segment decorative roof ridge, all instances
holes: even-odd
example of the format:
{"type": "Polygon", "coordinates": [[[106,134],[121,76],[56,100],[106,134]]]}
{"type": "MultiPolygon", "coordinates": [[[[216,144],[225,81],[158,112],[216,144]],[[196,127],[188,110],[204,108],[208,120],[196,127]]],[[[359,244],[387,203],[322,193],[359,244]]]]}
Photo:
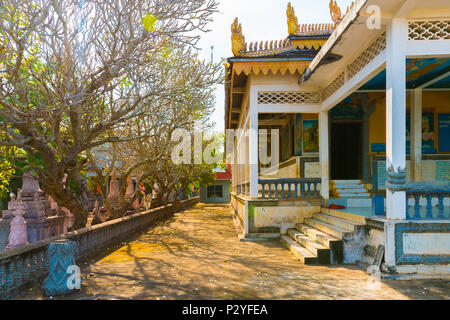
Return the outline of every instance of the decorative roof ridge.
{"type": "Polygon", "coordinates": [[[294,49],[289,38],[280,40],[264,41],[260,41],[252,42],[249,44],[245,43],[244,50],[240,52],[239,56],[249,57],[253,57],[269,55],[282,53],[294,49]]]}
{"type": "MultiPolygon", "coordinates": [[[[337,21],[333,20],[335,23],[326,23],[304,24],[299,24],[297,16],[295,15],[295,11],[291,3],[289,1],[286,13],[287,19],[288,31],[289,35],[309,36],[312,35],[330,35],[335,30],[337,21]]],[[[331,0],[330,5],[330,13],[337,8],[339,11],[339,18],[340,16],[340,10],[336,3],[331,0]]]]}
{"type": "Polygon", "coordinates": [[[336,0],[330,0],[329,8],[331,17],[334,23],[324,23],[302,24],[298,24],[298,19],[295,14],[295,11],[290,1],[286,11],[289,36],[283,40],[250,42],[250,44],[245,43],[245,38],[242,31],[242,26],[236,17],[231,27],[232,35],[232,49],[234,56],[247,57],[255,57],[282,53],[298,47],[298,45],[293,45],[290,38],[295,41],[295,36],[302,37],[306,37],[323,36],[317,39],[313,47],[314,48],[324,45],[317,42],[325,36],[330,37],[344,18],[353,7],[354,3],[347,7],[346,13],[343,16],[336,0]]]}
{"type": "Polygon", "coordinates": [[[306,36],[311,35],[331,35],[334,31],[336,27],[336,25],[332,23],[317,23],[315,24],[303,24],[299,25],[299,27],[297,31],[294,35],[306,36]]]}

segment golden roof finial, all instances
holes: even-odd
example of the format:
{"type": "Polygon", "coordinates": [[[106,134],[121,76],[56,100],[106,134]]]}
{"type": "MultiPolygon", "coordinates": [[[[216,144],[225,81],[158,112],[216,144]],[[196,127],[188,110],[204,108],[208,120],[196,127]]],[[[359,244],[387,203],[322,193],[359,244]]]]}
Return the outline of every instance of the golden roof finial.
{"type": "Polygon", "coordinates": [[[294,8],[293,7],[289,1],[286,13],[287,14],[288,32],[290,34],[296,34],[299,28],[298,18],[296,17],[294,8]]]}
{"type": "Polygon", "coordinates": [[[333,21],[336,24],[340,23],[340,22],[342,18],[341,14],[341,10],[336,1],[330,0],[329,9],[330,7],[330,14],[333,21]]]}
{"type": "Polygon", "coordinates": [[[239,24],[238,18],[235,18],[235,19],[231,27],[232,35],[231,39],[232,41],[232,49],[234,56],[238,56],[242,51],[245,51],[245,46],[246,46],[245,42],[245,38],[242,33],[242,28],[241,24],[239,24]]]}

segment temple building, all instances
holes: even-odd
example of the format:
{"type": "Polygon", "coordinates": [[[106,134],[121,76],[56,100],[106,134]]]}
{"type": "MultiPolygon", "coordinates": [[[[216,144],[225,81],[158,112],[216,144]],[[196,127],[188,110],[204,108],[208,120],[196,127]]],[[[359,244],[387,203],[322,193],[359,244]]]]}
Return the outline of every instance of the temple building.
{"type": "Polygon", "coordinates": [[[230,198],[231,180],[231,166],[227,165],[224,171],[218,171],[214,172],[214,180],[211,184],[207,185],[202,184],[200,187],[200,202],[205,203],[230,203],[231,197],[230,198]]]}
{"type": "Polygon", "coordinates": [[[225,121],[227,144],[233,146],[232,188],[231,204],[243,238],[279,238],[303,263],[320,264],[355,263],[379,267],[386,276],[418,275],[423,276],[450,276],[450,4],[444,0],[357,0],[344,13],[336,0],[329,3],[331,22],[303,25],[290,2],[287,9],[287,38],[279,40],[265,39],[260,42],[246,44],[242,26],[236,18],[231,27],[233,56],[227,62],[225,121]]]}

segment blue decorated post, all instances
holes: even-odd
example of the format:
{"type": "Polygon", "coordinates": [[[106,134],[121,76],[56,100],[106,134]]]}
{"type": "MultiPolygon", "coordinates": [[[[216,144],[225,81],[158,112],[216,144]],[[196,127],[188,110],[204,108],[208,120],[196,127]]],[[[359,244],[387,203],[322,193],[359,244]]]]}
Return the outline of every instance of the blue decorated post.
{"type": "Polygon", "coordinates": [[[45,296],[54,296],[70,294],[80,289],[81,286],[80,273],[79,267],[75,263],[74,255],[76,244],[75,242],[67,240],[58,240],[58,241],[51,243],[48,248],[48,254],[50,262],[50,268],[48,277],[46,279],[42,288],[45,296]]]}

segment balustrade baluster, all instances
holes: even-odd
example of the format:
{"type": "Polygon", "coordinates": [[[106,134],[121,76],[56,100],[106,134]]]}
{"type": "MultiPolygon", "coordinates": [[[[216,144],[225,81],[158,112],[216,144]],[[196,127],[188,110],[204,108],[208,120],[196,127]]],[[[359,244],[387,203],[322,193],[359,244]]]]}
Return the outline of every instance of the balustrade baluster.
{"type": "Polygon", "coordinates": [[[415,205],[414,206],[414,218],[419,219],[421,218],[420,208],[420,200],[421,198],[419,194],[414,194],[415,205]]]}
{"type": "Polygon", "coordinates": [[[262,189],[262,198],[265,199],[265,183],[261,183],[262,189]]]}
{"type": "Polygon", "coordinates": [[[37,266],[36,257],[35,253],[32,253],[29,259],[29,269],[28,274],[29,272],[30,277],[34,277],[37,271],[37,266]]]}
{"type": "Polygon", "coordinates": [[[15,286],[19,286],[23,283],[24,279],[23,268],[23,260],[21,255],[17,255],[19,256],[14,257],[14,267],[15,271],[14,274],[15,282],[15,286]]]}
{"type": "Polygon", "coordinates": [[[29,276],[29,255],[26,253],[25,252],[22,256],[22,266],[21,270],[23,281],[27,281],[29,276]]]}
{"type": "Polygon", "coordinates": [[[292,183],[288,182],[288,194],[287,198],[291,198],[292,197],[291,190],[291,184],[292,183]]]}
{"type": "Polygon", "coordinates": [[[11,260],[10,259],[7,263],[6,269],[5,282],[5,291],[7,292],[12,289],[14,288],[14,281],[13,272],[14,274],[13,264],[11,260]]]}
{"type": "Polygon", "coordinates": [[[408,204],[409,196],[406,192],[406,217],[408,220],[409,216],[409,206],[408,204]]]}
{"type": "Polygon", "coordinates": [[[295,190],[294,193],[295,191],[294,197],[297,198],[298,198],[298,183],[293,184],[295,185],[295,190]]]}
{"type": "Polygon", "coordinates": [[[429,194],[427,196],[427,202],[426,211],[427,209],[426,216],[428,218],[433,218],[432,213],[432,196],[433,195],[429,194]]]}
{"type": "Polygon", "coordinates": [[[444,209],[444,194],[439,194],[438,197],[439,204],[439,208],[438,217],[443,219],[445,218],[444,209]]]}
{"type": "Polygon", "coordinates": [[[284,191],[285,183],[281,183],[281,197],[284,198],[285,198],[285,192],[284,191]]]}
{"type": "MultiPolygon", "coordinates": [[[[7,269],[6,268],[4,263],[1,263],[0,266],[0,293],[6,292],[6,286],[5,282],[7,269]]],[[[1,294],[0,295],[1,298],[1,294]]]]}

